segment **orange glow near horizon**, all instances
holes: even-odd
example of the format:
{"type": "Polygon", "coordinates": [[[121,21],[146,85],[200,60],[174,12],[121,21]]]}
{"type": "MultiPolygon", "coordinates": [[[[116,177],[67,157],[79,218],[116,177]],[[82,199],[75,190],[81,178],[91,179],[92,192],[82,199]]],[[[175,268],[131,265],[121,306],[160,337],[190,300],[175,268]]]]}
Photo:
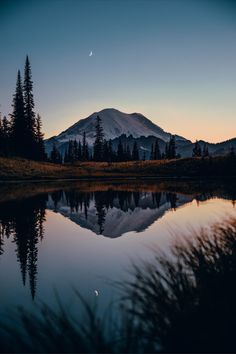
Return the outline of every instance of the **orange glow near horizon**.
{"type": "MultiPolygon", "coordinates": [[[[225,124],[223,120],[215,119],[214,125],[212,125],[212,121],[216,115],[215,111],[205,113],[201,110],[191,113],[190,107],[182,109],[173,106],[159,105],[159,109],[150,106],[146,110],[144,106],[138,105],[135,110],[133,105],[131,108],[129,105],[119,106],[115,105],[114,108],[126,113],[131,113],[135,112],[143,114],[147,118],[159,126],[165,131],[185,137],[193,142],[196,140],[203,140],[212,143],[216,143],[234,138],[236,134],[230,124],[225,124]]],[[[95,112],[98,112],[105,108],[111,108],[111,105],[104,106],[103,105],[89,105],[89,109],[84,107],[77,113],[77,109],[69,109],[66,113],[66,107],[57,120],[57,125],[55,128],[54,123],[50,124],[46,121],[44,125],[46,131],[45,138],[49,138],[59,134],[80,120],[86,118],[95,112]],[[69,117],[65,120],[64,116],[69,117]]],[[[54,121],[52,112],[48,116],[53,118],[48,121],[54,121]]],[[[218,112],[219,116],[223,116],[225,112],[218,112]]],[[[233,113],[231,111],[230,120],[233,120],[233,113]]]]}

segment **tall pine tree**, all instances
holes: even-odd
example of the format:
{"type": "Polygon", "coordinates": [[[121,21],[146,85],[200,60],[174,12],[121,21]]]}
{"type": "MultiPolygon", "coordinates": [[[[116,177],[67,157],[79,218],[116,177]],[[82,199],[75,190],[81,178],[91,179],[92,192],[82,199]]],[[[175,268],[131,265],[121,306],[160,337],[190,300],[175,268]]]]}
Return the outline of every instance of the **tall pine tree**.
{"type": "Polygon", "coordinates": [[[122,161],[124,160],[124,151],[123,146],[120,138],[119,141],[117,149],[117,161],[121,162],[122,161]]]}
{"type": "Polygon", "coordinates": [[[8,117],[4,116],[2,122],[2,130],[3,136],[2,134],[3,141],[2,139],[3,147],[3,155],[6,156],[10,156],[11,154],[11,134],[11,122],[6,118],[8,117]]]}
{"type": "Polygon", "coordinates": [[[169,145],[170,158],[172,159],[176,158],[176,145],[175,136],[173,135],[170,140],[169,145]]]}
{"type": "Polygon", "coordinates": [[[44,135],[42,132],[42,124],[41,117],[38,113],[36,119],[36,152],[35,159],[41,161],[46,159],[46,156],[44,144],[44,135]]]}
{"type": "Polygon", "coordinates": [[[27,148],[28,156],[29,158],[33,158],[37,155],[37,151],[36,128],[36,122],[34,109],[33,86],[31,70],[31,68],[28,56],[26,58],[24,76],[24,83],[23,88],[24,102],[25,116],[27,127],[27,139],[26,141],[28,149],[27,148]]]}
{"type": "Polygon", "coordinates": [[[89,154],[88,145],[86,139],[86,132],[84,131],[83,135],[82,150],[82,161],[88,161],[89,159],[89,154]]]}
{"type": "Polygon", "coordinates": [[[158,160],[161,159],[161,154],[159,144],[158,139],[156,139],[153,150],[153,158],[154,160],[158,160]]]}
{"type": "Polygon", "coordinates": [[[98,115],[96,121],[96,127],[95,125],[96,131],[95,135],[94,150],[94,156],[93,154],[94,161],[103,161],[103,151],[104,135],[103,131],[102,122],[101,118],[98,115]]]}
{"type": "Polygon", "coordinates": [[[207,144],[205,142],[203,149],[203,151],[202,156],[205,157],[209,157],[209,152],[207,144]]]}
{"type": "Polygon", "coordinates": [[[202,153],[201,147],[197,139],[196,141],[192,152],[192,156],[195,157],[201,157],[202,153]]]}
{"type": "Polygon", "coordinates": [[[22,85],[20,71],[18,70],[17,78],[16,87],[15,93],[13,97],[13,112],[11,116],[12,120],[11,119],[12,130],[11,132],[13,155],[25,157],[28,157],[29,152],[28,139],[28,126],[25,114],[24,107],[24,103],[22,85]]]}
{"type": "Polygon", "coordinates": [[[133,147],[132,154],[132,158],[134,161],[138,161],[139,159],[139,152],[137,143],[135,140],[133,147]]]}

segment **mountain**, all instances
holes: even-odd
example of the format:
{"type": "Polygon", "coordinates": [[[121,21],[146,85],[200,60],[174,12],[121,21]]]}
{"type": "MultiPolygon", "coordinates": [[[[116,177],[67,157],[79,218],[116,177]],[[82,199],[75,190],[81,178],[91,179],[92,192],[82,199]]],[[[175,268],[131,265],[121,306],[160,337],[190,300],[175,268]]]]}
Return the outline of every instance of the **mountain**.
{"type": "MultiPolygon", "coordinates": [[[[90,195],[91,199],[85,198],[86,202],[78,203],[78,207],[71,207],[77,198],[71,198],[73,202],[70,204],[70,196],[62,193],[59,200],[55,203],[50,195],[47,204],[47,209],[52,210],[68,218],[81,227],[92,231],[93,233],[111,238],[119,237],[128,232],[134,231],[138,233],[144,231],[152,224],[163,216],[169,209],[175,209],[192,201],[194,197],[180,194],[168,193],[157,193],[145,192],[135,193],[115,192],[111,190],[103,194],[96,192],[92,195],[90,195]]],[[[83,197],[82,192],[79,197],[83,197]]]]}
{"type": "MultiPolygon", "coordinates": [[[[46,140],[45,143],[47,153],[51,151],[53,143],[55,142],[58,148],[63,152],[69,140],[73,140],[82,141],[83,132],[85,131],[88,144],[91,147],[94,141],[96,118],[98,114],[102,120],[102,124],[104,132],[104,136],[107,140],[111,139],[112,140],[122,135],[131,136],[134,138],[153,136],[159,138],[165,142],[169,140],[171,134],[165,131],[140,113],[134,113],[128,114],[112,108],[102,110],[99,112],[95,112],[88,117],[79,121],[58,135],[46,140]]],[[[186,139],[180,136],[176,136],[176,140],[180,140],[185,141],[186,139]]]]}
{"type": "MultiPolygon", "coordinates": [[[[82,141],[83,132],[86,132],[87,142],[91,149],[95,138],[95,127],[97,114],[101,117],[104,132],[104,136],[107,140],[111,139],[112,141],[113,148],[116,149],[120,138],[122,143],[128,145],[132,148],[135,141],[137,142],[139,148],[140,158],[145,154],[147,159],[149,159],[151,150],[151,146],[158,137],[161,152],[165,152],[165,143],[170,139],[171,134],[165,131],[146,117],[139,113],[134,113],[128,114],[112,108],[102,110],[99,112],[95,112],[88,117],[79,121],[58,135],[45,140],[45,147],[48,155],[51,151],[54,142],[63,155],[68,145],[69,140],[73,140],[82,141]]],[[[231,147],[236,148],[236,138],[214,144],[201,140],[199,142],[202,148],[206,144],[207,144],[210,155],[224,155],[229,153],[231,147]]],[[[177,152],[183,157],[188,157],[192,156],[192,151],[195,144],[181,136],[175,135],[176,140],[177,152]]]]}

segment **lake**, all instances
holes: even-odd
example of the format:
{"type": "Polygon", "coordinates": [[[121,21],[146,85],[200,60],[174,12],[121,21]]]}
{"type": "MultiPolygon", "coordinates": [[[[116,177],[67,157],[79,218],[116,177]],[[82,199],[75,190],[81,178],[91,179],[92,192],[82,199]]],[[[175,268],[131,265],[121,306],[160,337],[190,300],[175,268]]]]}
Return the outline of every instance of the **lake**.
{"type": "Polygon", "coordinates": [[[0,280],[2,285],[0,295],[0,314],[19,305],[33,310],[36,304],[42,301],[53,306],[57,306],[55,291],[65,306],[73,311],[77,305],[74,292],[75,288],[90,302],[99,300],[99,309],[104,310],[109,303],[119,297],[119,293],[113,282],[124,281],[133,276],[130,271],[132,263],[138,264],[144,260],[151,260],[153,256],[153,249],[157,247],[168,252],[172,240],[184,237],[194,237],[195,231],[225,220],[229,216],[236,216],[235,200],[236,196],[236,186],[231,180],[225,183],[198,181],[153,181],[129,180],[127,181],[97,181],[63,182],[1,183],[0,188],[0,280]]]}

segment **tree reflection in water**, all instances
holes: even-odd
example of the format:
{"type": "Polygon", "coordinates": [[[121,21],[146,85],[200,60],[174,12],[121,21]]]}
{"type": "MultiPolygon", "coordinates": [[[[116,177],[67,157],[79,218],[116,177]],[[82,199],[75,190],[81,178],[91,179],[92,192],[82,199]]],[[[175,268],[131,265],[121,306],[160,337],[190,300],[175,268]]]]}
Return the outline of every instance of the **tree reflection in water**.
{"type": "Polygon", "coordinates": [[[44,232],[43,224],[45,220],[45,212],[47,199],[47,195],[39,195],[26,199],[0,204],[0,225],[1,255],[4,251],[4,237],[9,238],[11,237],[16,246],[16,253],[17,259],[20,265],[20,269],[23,283],[25,286],[27,275],[29,278],[29,282],[32,298],[35,298],[37,275],[38,242],[42,241],[44,232]]]}

